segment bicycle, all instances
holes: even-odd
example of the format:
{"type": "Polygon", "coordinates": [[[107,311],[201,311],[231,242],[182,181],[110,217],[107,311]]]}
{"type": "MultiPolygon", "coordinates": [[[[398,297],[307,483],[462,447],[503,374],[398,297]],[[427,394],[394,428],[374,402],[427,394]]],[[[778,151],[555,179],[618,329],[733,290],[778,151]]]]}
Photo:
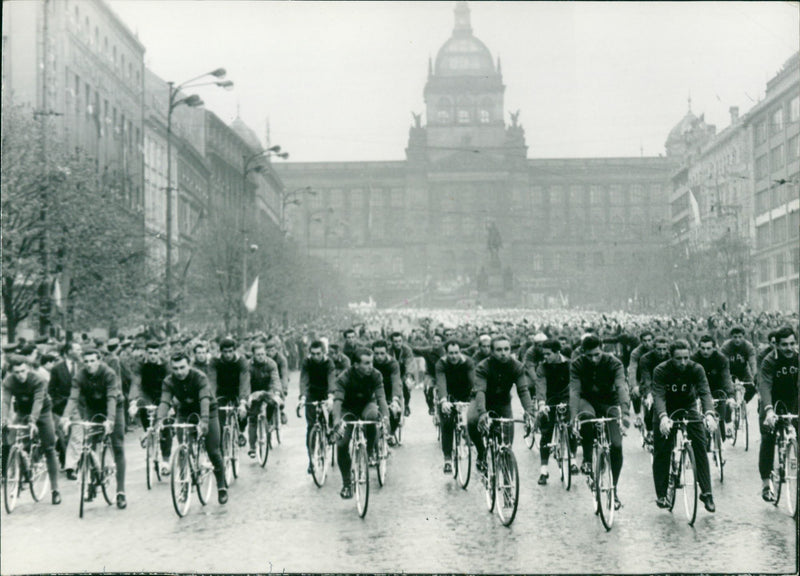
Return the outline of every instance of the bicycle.
{"type": "Polygon", "coordinates": [[[343,425],[354,427],[348,448],[351,459],[351,482],[353,483],[357,510],[360,517],[364,518],[367,512],[369,496],[369,459],[366,435],[364,429],[367,425],[379,425],[376,421],[367,420],[347,419],[347,417],[356,418],[351,413],[344,416],[343,425]]]}
{"type": "Polygon", "coordinates": [[[30,424],[10,424],[6,426],[6,432],[13,432],[15,436],[14,441],[10,448],[3,484],[4,505],[7,512],[12,513],[15,508],[24,483],[28,483],[33,500],[39,502],[45,495],[49,486],[49,478],[47,470],[46,459],[36,427],[30,424]]]}
{"type": "Polygon", "coordinates": [[[714,432],[709,435],[709,446],[713,461],[719,472],[720,480],[721,484],[724,480],[724,472],[725,460],[723,457],[723,446],[721,428],[725,423],[719,416],[720,412],[719,405],[727,402],[728,396],[723,390],[718,390],[713,392],[715,410],[718,417],[718,425],[714,432]]]}
{"type": "Polygon", "coordinates": [[[677,426],[670,456],[670,466],[666,496],[668,503],[668,510],[672,511],[675,504],[675,494],[680,488],[683,492],[684,511],[690,527],[694,524],[696,518],[697,506],[699,492],[696,474],[696,463],[692,443],[687,433],[687,425],[691,423],[703,423],[703,419],[676,418],[677,414],[686,413],[686,409],[678,409],[670,416],[673,426],[677,426]]]}
{"type": "Polygon", "coordinates": [[[553,430],[553,435],[550,443],[547,445],[554,457],[560,470],[560,478],[565,490],[569,491],[571,486],[571,463],[573,455],[570,446],[570,435],[568,418],[569,412],[569,407],[566,402],[550,405],[551,410],[555,410],[556,421],[553,430]]]}
{"type": "Polygon", "coordinates": [[[796,430],[792,423],[797,421],[799,415],[787,413],[784,403],[778,400],[774,409],[778,419],[775,425],[775,442],[773,468],[770,475],[775,489],[774,505],[778,507],[782,493],[786,494],[785,502],[790,515],[797,518],[797,506],[798,492],[797,481],[798,459],[798,444],[796,430]],[[786,483],[786,490],[782,488],[786,483]]]}
{"type": "Polygon", "coordinates": [[[486,504],[490,513],[496,510],[501,522],[504,526],[510,526],[516,515],[519,499],[519,476],[517,462],[511,447],[511,441],[506,424],[520,423],[524,424],[524,420],[518,419],[499,417],[492,411],[488,411],[488,429],[481,432],[486,452],[486,471],[482,478],[484,487],[486,504]]]}
{"type": "MultiPolygon", "coordinates": [[[[613,417],[598,417],[579,420],[580,424],[593,424],[596,430],[592,451],[592,469],[591,474],[587,475],[587,485],[592,493],[595,514],[600,516],[601,521],[606,530],[610,531],[614,522],[616,503],[616,491],[611,464],[608,423],[613,421],[620,422],[620,415],[613,417]]],[[[593,415],[587,412],[582,412],[578,416],[582,414],[593,415]]],[[[619,414],[619,408],[615,407],[617,411],[619,414]]]]}
{"type": "Polygon", "coordinates": [[[453,447],[454,454],[453,463],[453,475],[462,489],[466,489],[469,483],[471,472],[471,442],[467,428],[467,412],[470,402],[465,402],[453,401],[452,404],[455,411],[456,423],[453,433],[454,434],[453,447]]]}
{"type": "MultiPolygon", "coordinates": [[[[377,425],[376,450],[374,461],[374,465],[376,469],[378,482],[380,487],[384,486],[386,481],[387,463],[389,455],[389,449],[386,435],[386,431],[382,422],[378,422],[377,425]]],[[[370,462],[372,465],[372,460],[370,462]]]]}
{"type": "Polygon", "coordinates": [[[524,422],[523,427],[523,438],[528,449],[531,450],[537,445],[537,433],[540,432],[537,420],[526,413],[523,418],[524,422]]]}
{"type": "Polygon", "coordinates": [[[735,380],[736,396],[737,401],[733,416],[733,424],[732,445],[736,445],[738,436],[740,432],[744,435],[745,451],[749,450],[749,427],[747,409],[747,404],[744,392],[746,386],[754,386],[752,383],[735,380]]]}
{"type": "MultiPolygon", "coordinates": [[[[313,406],[315,411],[315,420],[309,433],[307,449],[309,454],[312,472],[312,477],[316,486],[320,488],[324,485],[327,475],[329,469],[332,464],[335,445],[330,444],[330,460],[328,456],[329,451],[327,413],[324,407],[327,405],[327,401],[314,401],[310,402],[306,402],[304,406],[313,406]]],[[[297,406],[297,416],[300,417],[300,405],[297,406]]]]}
{"type": "Polygon", "coordinates": [[[227,404],[223,405],[224,399],[218,399],[219,405],[219,411],[224,414],[224,422],[221,445],[224,465],[226,483],[229,487],[233,481],[238,477],[239,471],[239,445],[238,440],[240,433],[237,411],[237,407],[232,404],[227,404]]]}
{"type": "Polygon", "coordinates": [[[161,479],[160,465],[161,465],[160,439],[161,433],[160,429],[156,429],[154,425],[158,406],[154,405],[147,405],[142,407],[146,410],[149,423],[148,429],[141,441],[142,446],[146,452],[146,482],[148,490],[151,489],[153,484],[152,475],[154,469],[156,478],[160,483],[161,479]]]}
{"type": "MultiPolygon", "coordinates": [[[[211,491],[211,477],[213,469],[205,448],[205,437],[200,435],[198,423],[172,423],[165,426],[174,430],[177,438],[177,446],[172,456],[170,465],[171,473],[170,483],[173,506],[178,516],[185,517],[191,507],[191,495],[192,487],[196,488],[199,501],[204,506],[210,501],[211,491]]],[[[199,419],[195,413],[186,420],[199,419]]]]}
{"type": "Polygon", "coordinates": [[[108,505],[112,505],[112,495],[110,486],[111,478],[116,474],[116,469],[110,435],[105,433],[104,423],[93,420],[87,421],[70,422],[70,426],[76,426],[82,429],[82,441],[78,467],[80,478],[80,494],[79,517],[83,519],[85,502],[91,501],[96,497],[97,487],[101,489],[102,494],[108,505]],[[100,456],[96,455],[98,440],[102,437],[100,444],[100,456]]]}

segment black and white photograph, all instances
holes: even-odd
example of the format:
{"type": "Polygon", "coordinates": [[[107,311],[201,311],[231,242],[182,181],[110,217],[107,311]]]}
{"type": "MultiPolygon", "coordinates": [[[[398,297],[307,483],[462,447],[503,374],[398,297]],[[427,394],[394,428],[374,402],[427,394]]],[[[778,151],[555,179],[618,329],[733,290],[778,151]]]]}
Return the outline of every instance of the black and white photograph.
{"type": "Polygon", "coordinates": [[[800,1],[579,1],[2,0],[2,148],[0,152],[2,493],[0,511],[0,574],[62,573],[797,574],[800,279],[800,1]]]}

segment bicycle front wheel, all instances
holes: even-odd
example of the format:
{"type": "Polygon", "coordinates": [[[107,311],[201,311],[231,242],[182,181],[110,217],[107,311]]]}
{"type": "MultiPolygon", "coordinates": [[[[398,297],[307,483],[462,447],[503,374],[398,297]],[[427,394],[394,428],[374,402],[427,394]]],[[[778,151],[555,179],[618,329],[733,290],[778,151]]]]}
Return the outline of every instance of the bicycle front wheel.
{"type": "Polygon", "coordinates": [[[40,501],[48,491],[49,483],[49,477],[47,469],[46,458],[40,443],[36,442],[31,447],[29,476],[29,482],[32,496],[35,501],[40,501]]]}
{"type": "Polygon", "coordinates": [[[783,491],[783,481],[784,471],[782,470],[781,461],[784,455],[782,451],[783,449],[782,442],[779,441],[780,436],[776,433],[773,452],[773,460],[772,469],[770,476],[775,492],[775,498],[773,502],[774,506],[778,507],[783,491]]]}
{"type": "Polygon", "coordinates": [[[234,478],[238,478],[239,474],[240,457],[239,436],[242,432],[238,429],[238,425],[234,425],[232,428],[231,441],[231,471],[234,478]]]}
{"type": "Polygon", "coordinates": [[[310,434],[308,447],[312,469],[312,477],[316,486],[321,488],[325,484],[327,473],[327,448],[324,434],[322,428],[319,424],[315,424],[310,434]]]}
{"type": "Polygon", "coordinates": [[[720,427],[725,425],[722,421],[715,431],[713,440],[715,444],[715,457],[717,466],[719,471],[720,483],[724,482],[724,469],[725,461],[723,457],[723,446],[720,427]]]}
{"type": "Polygon", "coordinates": [[[560,430],[558,441],[559,439],[559,451],[561,479],[564,487],[569,492],[571,485],[571,457],[568,428],[565,426],[561,426],[556,429],[560,430]]]}
{"type": "Polygon", "coordinates": [[[367,512],[369,495],[369,464],[366,446],[360,445],[356,447],[353,462],[353,480],[354,484],[357,509],[360,517],[364,518],[367,512]]]}
{"type": "Polygon", "coordinates": [[[535,432],[533,423],[530,418],[526,418],[524,426],[524,437],[525,443],[528,449],[532,449],[535,443],[535,432]]]}
{"type": "Polygon", "coordinates": [[[379,486],[384,487],[386,480],[388,448],[386,437],[384,432],[381,432],[377,441],[377,474],[379,486]]]}
{"type": "Polygon", "coordinates": [[[680,479],[678,485],[682,489],[683,495],[684,510],[689,525],[693,525],[696,517],[698,498],[698,487],[694,454],[690,447],[686,446],[681,450],[681,459],[679,475],[680,479]]]}
{"type": "Polygon", "coordinates": [[[487,446],[486,451],[486,473],[483,479],[486,506],[489,512],[493,512],[495,505],[495,488],[496,480],[494,454],[492,450],[487,446]]]}
{"type": "Polygon", "coordinates": [[[194,470],[196,481],[196,488],[199,500],[202,505],[206,505],[210,502],[212,485],[211,479],[213,471],[213,467],[207,453],[204,440],[198,442],[197,451],[197,457],[195,463],[196,469],[194,470]]]}
{"type": "Polygon", "coordinates": [[[607,531],[611,530],[614,521],[615,501],[615,491],[609,453],[606,450],[599,453],[599,459],[596,465],[595,490],[599,513],[602,522],[607,531]]]}
{"type": "Polygon", "coordinates": [[[786,443],[784,462],[784,478],[786,486],[786,500],[787,508],[790,514],[795,517],[797,516],[797,505],[798,491],[797,481],[798,459],[798,444],[796,438],[792,438],[786,443]]]}
{"type": "Polygon", "coordinates": [[[266,417],[262,414],[257,418],[256,450],[257,460],[261,467],[265,467],[268,460],[269,452],[268,427],[266,417]]]}
{"type": "Polygon", "coordinates": [[[469,483],[471,472],[471,448],[469,442],[468,436],[465,429],[458,427],[455,430],[454,448],[456,457],[454,462],[455,466],[455,473],[458,482],[462,489],[466,489],[469,483]]]}
{"type": "Polygon", "coordinates": [[[146,461],[146,482],[147,488],[149,491],[154,483],[152,477],[153,475],[153,466],[158,466],[154,462],[154,443],[152,439],[152,434],[148,433],[145,443],[146,461]]]}
{"type": "Polygon", "coordinates": [[[741,407],[741,420],[742,424],[741,426],[744,437],[745,443],[745,451],[748,451],[749,447],[749,428],[747,410],[747,405],[744,400],[742,400],[741,407]]]}
{"type": "Polygon", "coordinates": [[[12,447],[7,463],[5,482],[3,484],[4,502],[5,508],[8,513],[12,513],[16,506],[20,492],[21,484],[22,470],[21,455],[16,447],[12,447]]]}
{"type": "Polygon", "coordinates": [[[175,511],[179,517],[183,517],[188,513],[191,503],[191,472],[187,447],[183,445],[173,454],[171,468],[171,477],[170,479],[172,499],[175,511]]]}
{"type": "Polygon", "coordinates": [[[107,442],[103,442],[100,461],[100,465],[98,473],[98,479],[104,498],[110,506],[113,502],[113,495],[111,487],[111,482],[116,473],[116,466],[112,446],[107,442]]]}
{"type": "Polygon", "coordinates": [[[516,459],[512,451],[506,448],[502,448],[499,452],[496,459],[496,477],[495,496],[497,512],[501,521],[504,526],[510,526],[514,519],[517,511],[519,492],[519,484],[518,469],[516,459]]]}
{"type": "Polygon", "coordinates": [[[230,426],[226,425],[223,430],[222,449],[223,454],[224,470],[226,483],[229,487],[231,485],[235,477],[233,469],[232,453],[233,447],[233,443],[237,440],[232,437],[232,432],[230,426]]]}
{"type": "Polygon", "coordinates": [[[90,490],[90,475],[92,472],[92,460],[88,451],[83,451],[79,460],[80,476],[80,494],[79,517],[83,519],[84,511],[84,506],[88,496],[88,490],[90,490]]]}

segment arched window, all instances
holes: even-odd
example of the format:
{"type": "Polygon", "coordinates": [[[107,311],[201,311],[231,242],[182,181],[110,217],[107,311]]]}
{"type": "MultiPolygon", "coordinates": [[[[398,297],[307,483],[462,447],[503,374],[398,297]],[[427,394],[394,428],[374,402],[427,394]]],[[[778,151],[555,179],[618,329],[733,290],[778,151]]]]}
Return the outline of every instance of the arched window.
{"type": "Polygon", "coordinates": [[[491,120],[492,101],[488,98],[484,98],[481,102],[480,106],[479,115],[479,120],[481,124],[488,124],[491,120]]]}
{"type": "Polygon", "coordinates": [[[437,122],[444,124],[449,123],[451,119],[452,101],[448,98],[442,98],[439,99],[437,107],[437,122]]]}
{"type": "Polygon", "coordinates": [[[458,123],[461,124],[465,124],[470,122],[470,117],[469,110],[461,109],[461,107],[458,111],[458,123]]]}

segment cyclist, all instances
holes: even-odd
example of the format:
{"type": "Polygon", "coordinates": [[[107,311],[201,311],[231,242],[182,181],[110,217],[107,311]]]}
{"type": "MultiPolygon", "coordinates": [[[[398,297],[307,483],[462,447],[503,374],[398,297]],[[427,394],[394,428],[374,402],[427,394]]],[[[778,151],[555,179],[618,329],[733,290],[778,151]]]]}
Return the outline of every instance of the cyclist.
{"type": "MultiPolygon", "coordinates": [[[[608,413],[609,409],[616,406],[620,408],[624,427],[629,427],[629,397],[621,361],[611,354],[602,352],[602,340],[592,333],[583,338],[580,349],[580,355],[570,363],[570,410],[573,420],[573,428],[578,429],[579,414],[584,413],[584,418],[594,418],[599,413],[604,416],[608,413]]],[[[617,421],[610,421],[608,425],[613,482],[617,488],[623,462],[621,430],[617,421]]],[[[592,449],[595,433],[594,425],[582,425],[580,431],[583,454],[582,473],[589,475],[592,469],[592,449]]],[[[615,509],[619,509],[622,505],[615,489],[615,509]]]]}
{"type": "Polygon", "coordinates": [[[271,419],[275,409],[283,403],[281,383],[277,364],[267,355],[265,343],[257,341],[252,344],[252,362],[250,366],[250,393],[248,399],[248,433],[249,449],[248,456],[255,459],[256,453],[255,446],[257,434],[257,421],[262,403],[267,402],[267,419],[271,419]]]}
{"type": "MultiPolygon", "coordinates": [[[[703,367],[690,359],[689,342],[680,338],[670,345],[670,359],[660,364],[655,370],[653,390],[656,418],[660,434],[654,434],[654,448],[652,468],[658,507],[663,508],[670,507],[666,495],[670,463],[670,456],[674,434],[669,414],[680,409],[686,410],[686,418],[699,420],[700,416],[696,408],[696,401],[700,400],[708,429],[713,432],[717,427],[712,397],[703,367]]],[[[692,443],[698,482],[700,486],[701,493],[699,497],[708,512],[715,512],[708,459],[706,448],[706,431],[700,422],[692,422],[687,425],[687,434],[692,443]]]]}
{"type": "MultiPolygon", "coordinates": [[[[63,360],[53,367],[48,385],[48,393],[52,402],[52,412],[55,423],[61,418],[71,390],[72,380],[79,369],[82,356],[82,348],[80,343],[76,341],[69,341],[61,349],[63,360]]],[[[79,458],[80,442],[77,433],[68,437],[60,426],[56,426],[56,433],[58,440],[58,450],[68,480],[77,480],[75,469],[79,458]]]]}
{"type": "Polygon", "coordinates": [[[407,418],[410,414],[411,383],[410,379],[414,369],[414,356],[413,352],[409,346],[403,342],[403,335],[399,332],[393,332],[390,337],[391,341],[391,348],[390,353],[398,362],[400,373],[400,379],[403,385],[403,400],[405,409],[404,413],[407,418]]]}
{"type": "Polygon", "coordinates": [[[653,349],[654,334],[650,330],[645,330],[640,335],[641,343],[631,352],[627,372],[627,377],[630,389],[630,395],[634,411],[637,417],[637,426],[641,425],[643,421],[639,414],[642,414],[641,406],[642,402],[641,387],[641,373],[640,364],[641,358],[653,349]]]}
{"type": "MultiPolygon", "coordinates": [[[[346,412],[351,413],[364,420],[380,421],[381,417],[387,430],[389,425],[389,414],[381,374],[373,366],[373,352],[365,348],[359,348],[353,355],[358,361],[337,379],[334,390],[333,416],[334,422],[334,437],[338,438],[337,443],[337,459],[344,486],[339,495],[345,499],[352,498],[351,460],[349,450],[349,443],[352,432],[352,427],[343,428],[342,414],[346,412]]],[[[366,431],[369,453],[372,453],[375,444],[376,432],[373,426],[367,426],[366,431]]]]}
{"type": "Polygon", "coordinates": [[[438,408],[440,412],[440,419],[442,430],[442,447],[444,458],[444,466],[443,470],[445,474],[452,473],[453,432],[457,423],[456,419],[457,413],[454,411],[452,401],[466,402],[470,400],[475,384],[475,365],[471,358],[461,353],[459,342],[451,340],[445,344],[446,356],[438,359],[435,365],[436,386],[440,400],[438,408]]]}
{"type": "MultiPolygon", "coordinates": [[[[149,420],[147,412],[144,406],[157,404],[161,394],[162,384],[168,374],[168,368],[161,355],[161,344],[156,341],[149,341],[146,345],[146,354],[144,360],[135,366],[130,390],[129,415],[132,420],[138,414],[142,427],[145,432],[149,429],[149,420]]],[[[160,446],[162,454],[162,475],[167,475],[171,472],[168,463],[170,459],[172,439],[171,431],[165,429],[160,436],[160,446]]]]}
{"type": "Polygon", "coordinates": [[[225,504],[228,500],[222,455],[220,449],[220,429],[217,403],[212,393],[210,384],[205,374],[196,368],[190,367],[188,356],[183,352],[179,351],[172,354],[171,358],[172,370],[163,383],[156,422],[163,420],[171,406],[175,408],[178,422],[185,422],[191,414],[199,415],[200,436],[205,438],[206,451],[214,470],[218,491],[218,503],[225,504]]]}
{"type": "Polygon", "coordinates": [[[644,424],[647,438],[652,440],[653,432],[653,396],[652,392],[653,382],[653,374],[656,367],[670,358],[669,347],[669,340],[663,336],[659,336],[654,339],[653,349],[642,356],[638,365],[640,386],[639,384],[639,393],[644,415],[644,424]]]}
{"type": "Polygon", "coordinates": [[[62,426],[66,428],[69,424],[69,420],[80,410],[80,415],[89,421],[98,415],[106,417],[104,423],[106,435],[110,433],[116,468],[116,504],[119,509],[124,509],[127,505],[125,490],[125,472],[126,464],[124,452],[124,431],[125,427],[124,400],[119,382],[113,370],[100,360],[100,354],[98,350],[91,348],[83,350],[83,365],[73,380],[70,395],[61,422],[62,426]]]}
{"type": "MultiPolygon", "coordinates": [[[[214,392],[218,401],[227,404],[237,406],[237,413],[239,421],[239,436],[238,440],[239,446],[243,446],[247,443],[243,433],[246,423],[246,407],[250,392],[250,373],[247,360],[236,352],[236,343],[233,338],[227,337],[220,342],[220,356],[212,361],[212,371],[215,377],[214,392]]],[[[225,423],[223,413],[219,411],[220,428],[224,428],[225,423]]]]}
{"type": "Polygon", "coordinates": [[[744,398],[746,403],[750,402],[756,392],[754,378],[757,370],[756,361],[757,354],[754,347],[745,337],[745,329],[741,326],[734,326],[730,332],[730,339],[724,342],[719,350],[728,357],[730,365],[730,371],[732,378],[744,384],[744,398]]]}
{"type": "Polygon", "coordinates": [[[356,352],[360,346],[357,339],[356,330],[349,328],[343,331],[344,343],[343,350],[343,354],[347,356],[350,361],[351,366],[355,364],[358,360],[356,354],[356,352]]]}
{"type": "MultiPolygon", "coordinates": [[[[281,343],[277,337],[273,336],[266,341],[266,350],[267,356],[273,360],[277,366],[281,384],[282,398],[284,401],[288,394],[289,372],[288,362],[285,355],[280,351],[281,343]]],[[[289,422],[285,412],[285,403],[281,402],[280,412],[281,424],[285,425],[289,422]]]]}
{"type": "Polygon", "coordinates": [[[763,408],[761,412],[761,444],[759,450],[759,470],[762,481],[762,498],[769,502],[774,501],[775,497],[770,477],[773,465],[775,440],[774,427],[777,420],[774,405],[779,401],[783,403],[789,413],[798,414],[798,350],[796,337],[792,328],[787,326],[776,330],[775,335],[777,349],[766,356],[761,366],[759,391],[763,408]]]}
{"type": "MultiPolygon", "coordinates": [[[[475,370],[475,378],[474,395],[468,413],[468,431],[477,453],[476,467],[481,474],[486,473],[486,451],[480,430],[486,431],[488,423],[488,411],[495,411],[500,417],[513,418],[511,406],[511,387],[515,385],[517,394],[526,413],[533,417],[533,404],[530,398],[528,380],[523,364],[511,357],[511,344],[509,336],[498,334],[491,341],[491,356],[478,364],[475,370]]],[[[513,443],[513,427],[510,426],[509,436],[513,443]]]]}
{"type": "Polygon", "coordinates": [[[207,343],[204,341],[197,341],[193,347],[193,358],[191,366],[196,369],[204,373],[209,380],[209,384],[213,381],[212,374],[212,364],[210,361],[210,357],[207,343]]]}
{"type": "Polygon", "coordinates": [[[436,365],[439,359],[445,356],[445,350],[442,344],[443,340],[441,334],[433,333],[430,346],[412,346],[411,348],[414,354],[423,358],[425,363],[425,369],[427,378],[424,392],[430,415],[432,415],[435,408],[434,403],[434,390],[436,386],[436,365]]]}
{"type": "Polygon", "coordinates": [[[8,363],[9,374],[2,380],[2,411],[0,418],[4,441],[3,452],[3,470],[6,471],[6,460],[13,438],[4,433],[9,420],[12,398],[14,402],[14,421],[26,421],[37,430],[45,453],[47,469],[51,485],[51,503],[57,505],[62,502],[58,486],[58,461],[55,449],[55,435],[51,401],[47,391],[47,383],[41,376],[31,369],[29,360],[23,356],[12,356],[8,363]]]}
{"type": "MultiPolygon", "coordinates": [[[[548,339],[542,344],[543,362],[539,364],[536,370],[536,397],[538,401],[538,416],[541,433],[540,442],[540,458],[541,470],[538,485],[546,485],[549,477],[548,466],[550,451],[549,445],[552,440],[553,432],[556,422],[555,414],[550,415],[548,405],[552,406],[564,402],[569,403],[570,361],[561,354],[561,345],[558,340],[548,339]]],[[[575,460],[575,454],[577,447],[577,439],[570,435],[570,465],[572,474],[577,474],[578,470],[575,460]]]]}
{"type": "Polygon", "coordinates": [[[691,360],[703,367],[712,396],[718,391],[724,392],[727,398],[726,402],[720,403],[717,409],[719,418],[721,438],[725,440],[728,434],[727,427],[721,423],[731,423],[731,415],[736,403],[733,385],[731,379],[728,358],[716,349],[713,336],[707,334],[700,337],[698,350],[692,355],[691,360]]]}
{"type": "Polygon", "coordinates": [[[403,394],[404,390],[401,383],[400,375],[401,371],[397,360],[388,353],[388,344],[383,340],[377,340],[372,344],[373,358],[373,366],[381,373],[384,391],[390,414],[390,427],[387,442],[390,446],[396,446],[396,441],[394,435],[399,424],[402,411],[403,394]]]}
{"type": "MultiPolygon", "coordinates": [[[[326,356],[324,344],[321,340],[313,340],[309,347],[309,356],[301,362],[299,387],[300,391],[299,402],[301,406],[309,402],[327,401],[328,405],[332,404],[332,398],[335,384],[336,370],[334,361],[326,356]]],[[[310,434],[317,417],[316,407],[312,405],[305,405],[305,415],[307,424],[306,443],[307,450],[309,446],[310,434]]],[[[311,454],[309,450],[309,462],[307,472],[312,474],[311,454]]]]}
{"type": "Polygon", "coordinates": [[[339,344],[335,343],[330,343],[329,348],[329,358],[333,361],[337,377],[351,366],[350,358],[342,352],[339,344]]]}
{"type": "Polygon", "coordinates": [[[476,366],[485,359],[491,357],[492,353],[491,344],[492,346],[492,337],[486,333],[479,336],[477,349],[472,353],[472,358],[476,366]]]}

